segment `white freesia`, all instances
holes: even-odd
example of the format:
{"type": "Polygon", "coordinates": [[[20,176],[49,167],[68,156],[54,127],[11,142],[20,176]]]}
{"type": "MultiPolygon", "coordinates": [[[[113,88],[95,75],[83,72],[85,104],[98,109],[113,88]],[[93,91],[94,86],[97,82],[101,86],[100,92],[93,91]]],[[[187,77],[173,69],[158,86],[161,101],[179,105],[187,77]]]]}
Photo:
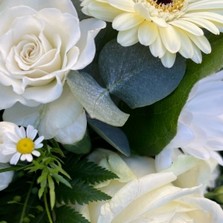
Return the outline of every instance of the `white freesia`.
{"type": "MultiPolygon", "coordinates": [[[[8,187],[8,186],[12,180],[14,174],[13,171],[6,171],[8,172],[4,172],[0,173],[0,191],[1,191],[8,187]]],[[[5,164],[0,164],[0,169],[3,169],[9,167],[9,165],[5,164]]]]}
{"type": "Polygon", "coordinates": [[[85,112],[82,106],[73,95],[70,91],[69,87],[65,84],[64,90],[60,98],[50,103],[44,105],[40,105],[36,107],[29,107],[22,105],[18,103],[12,107],[8,109],[6,109],[3,115],[3,119],[17,124],[18,125],[26,126],[31,125],[38,129],[40,135],[44,135],[45,139],[49,139],[53,138],[59,142],[65,144],[71,144],[75,143],[79,141],[83,138],[86,131],[87,123],[85,112]]]}
{"type": "Polygon", "coordinates": [[[223,220],[223,212],[220,206],[216,203],[203,197],[200,193],[200,187],[184,188],[177,187],[172,183],[177,179],[176,175],[171,172],[155,172],[154,160],[152,158],[142,157],[137,157],[127,158],[121,157],[115,153],[102,150],[99,150],[90,155],[89,159],[112,171],[117,174],[119,178],[115,180],[111,180],[103,184],[99,184],[97,188],[108,194],[112,197],[111,200],[98,202],[92,202],[87,205],[78,206],[78,210],[92,223],[125,223],[148,222],[152,223],[181,222],[221,223],[223,220]]]}
{"type": "Polygon", "coordinates": [[[209,1],[207,0],[139,0],[82,0],[83,12],[88,15],[105,20],[105,21],[112,22],[112,27],[118,31],[117,41],[123,46],[129,46],[138,42],[143,45],[148,46],[153,55],[160,58],[164,66],[171,67],[174,63],[176,57],[176,53],[180,53],[183,57],[192,59],[195,63],[201,63],[202,59],[201,51],[207,54],[211,52],[211,46],[202,29],[206,29],[216,35],[222,31],[223,25],[223,18],[222,14],[223,10],[223,4],[222,0],[209,1]]]}
{"type": "Polygon", "coordinates": [[[174,154],[176,149],[181,148],[185,154],[189,154],[199,159],[207,160],[210,159],[215,159],[219,164],[223,165],[223,160],[218,151],[223,151],[223,105],[222,101],[223,97],[223,71],[222,71],[203,79],[196,84],[191,91],[188,99],[181,112],[179,117],[178,122],[177,134],[170,142],[162,151],[158,156],[160,160],[165,160],[170,164],[174,158],[174,154]]]}
{"type": "Polygon", "coordinates": [[[100,30],[105,27],[105,22],[94,19],[87,19],[79,21],[75,8],[70,0],[40,0],[36,1],[28,0],[2,0],[0,10],[0,100],[1,102],[0,109],[8,108],[19,102],[28,106],[34,106],[51,102],[59,98],[63,90],[63,86],[69,71],[81,69],[88,65],[92,61],[95,54],[95,47],[94,38],[100,30]]]}

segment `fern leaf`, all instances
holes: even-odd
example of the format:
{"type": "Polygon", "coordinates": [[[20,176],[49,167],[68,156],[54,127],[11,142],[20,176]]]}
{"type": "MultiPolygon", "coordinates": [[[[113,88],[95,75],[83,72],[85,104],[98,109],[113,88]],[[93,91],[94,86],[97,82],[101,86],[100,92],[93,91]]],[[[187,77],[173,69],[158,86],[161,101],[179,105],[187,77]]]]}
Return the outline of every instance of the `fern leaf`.
{"type": "Polygon", "coordinates": [[[56,187],[56,193],[57,201],[60,203],[64,202],[67,203],[71,203],[75,204],[76,202],[80,204],[80,205],[85,204],[89,202],[96,201],[106,200],[110,199],[110,196],[96,189],[92,186],[88,184],[85,182],[76,180],[71,183],[72,185],[72,189],[69,188],[61,184],[56,187]]]}
{"type": "Polygon", "coordinates": [[[82,216],[82,215],[71,208],[65,205],[55,209],[56,217],[56,223],[86,223],[90,223],[87,219],[82,216]]]}
{"type": "Polygon", "coordinates": [[[87,182],[90,184],[94,184],[109,180],[117,178],[117,175],[116,175],[110,171],[106,170],[106,169],[101,167],[96,164],[95,163],[84,160],[79,160],[69,165],[69,170],[67,170],[72,179],[79,179],[83,181],[87,182]]]}

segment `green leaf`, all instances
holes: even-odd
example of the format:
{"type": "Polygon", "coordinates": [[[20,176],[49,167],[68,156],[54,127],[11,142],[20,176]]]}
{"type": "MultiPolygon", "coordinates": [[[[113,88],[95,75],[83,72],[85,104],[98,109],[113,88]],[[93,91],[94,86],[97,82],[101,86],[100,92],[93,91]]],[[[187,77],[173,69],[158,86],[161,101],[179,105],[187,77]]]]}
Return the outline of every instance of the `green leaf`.
{"type": "Polygon", "coordinates": [[[56,223],[91,223],[86,219],[81,215],[81,214],[77,212],[73,209],[70,207],[64,205],[60,207],[55,209],[56,217],[56,223]]]}
{"type": "Polygon", "coordinates": [[[136,44],[130,47],[123,47],[115,40],[108,42],[102,50],[99,57],[99,66],[100,74],[106,85],[110,93],[112,93],[121,99],[132,108],[143,107],[154,103],[169,95],[178,86],[184,75],[186,66],[185,59],[179,56],[177,58],[173,67],[170,69],[163,66],[159,59],[152,56],[148,48],[139,44],[136,44]]]}
{"type": "Polygon", "coordinates": [[[55,185],[53,180],[51,176],[49,174],[47,178],[48,180],[49,193],[50,199],[50,205],[52,210],[55,204],[56,199],[55,196],[55,185]]]}
{"type": "Polygon", "coordinates": [[[129,145],[128,140],[125,134],[120,128],[114,127],[102,122],[98,121],[99,120],[88,119],[88,123],[94,130],[96,132],[107,142],[120,152],[125,155],[128,156],[130,155],[130,149],[129,145]]]}
{"type": "Polygon", "coordinates": [[[110,98],[109,93],[107,89],[103,88],[94,80],[92,76],[84,72],[80,73],[76,71],[70,72],[68,77],[67,82],[70,87],[73,94],[78,99],[90,116],[108,124],[116,126],[123,126],[128,119],[129,115],[121,111],[114,103],[110,98]]]}
{"type": "Polygon", "coordinates": [[[113,173],[103,168],[92,162],[91,162],[84,160],[79,160],[79,161],[68,163],[67,167],[70,168],[67,170],[72,178],[73,178],[81,180],[86,182],[90,184],[94,184],[109,180],[117,178],[117,176],[113,173]]]}
{"type": "Polygon", "coordinates": [[[213,37],[210,41],[212,44],[212,53],[208,55],[204,55],[202,64],[196,64],[188,60],[186,73],[183,79],[177,89],[170,95],[164,99],[148,107],[142,109],[138,109],[131,111],[130,118],[125,126],[125,131],[129,139],[130,145],[136,152],[142,155],[155,155],[159,153],[170,141],[174,137],[176,133],[178,117],[188,97],[190,91],[194,84],[199,80],[219,70],[223,67],[223,35],[213,37]]]}
{"type": "Polygon", "coordinates": [[[60,185],[56,187],[56,192],[57,200],[60,204],[61,203],[63,202],[67,204],[70,203],[75,204],[76,202],[81,205],[89,202],[96,201],[106,200],[110,199],[110,196],[96,189],[92,186],[88,184],[85,182],[77,180],[73,180],[71,184],[72,185],[72,189],[69,188],[62,185],[60,185]]]}

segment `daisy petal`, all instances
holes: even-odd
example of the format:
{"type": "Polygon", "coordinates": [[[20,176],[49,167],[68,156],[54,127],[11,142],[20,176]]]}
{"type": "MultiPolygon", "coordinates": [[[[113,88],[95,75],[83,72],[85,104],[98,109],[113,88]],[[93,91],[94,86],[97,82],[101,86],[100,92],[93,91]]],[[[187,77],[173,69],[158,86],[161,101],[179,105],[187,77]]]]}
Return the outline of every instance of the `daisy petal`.
{"type": "Polygon", "coordinates": [[[17,152],[17,153],[14,154],[10,160],[10,164],[12,165],[16,165],[18,162],[21,155],[21,154],[17,152]]]}

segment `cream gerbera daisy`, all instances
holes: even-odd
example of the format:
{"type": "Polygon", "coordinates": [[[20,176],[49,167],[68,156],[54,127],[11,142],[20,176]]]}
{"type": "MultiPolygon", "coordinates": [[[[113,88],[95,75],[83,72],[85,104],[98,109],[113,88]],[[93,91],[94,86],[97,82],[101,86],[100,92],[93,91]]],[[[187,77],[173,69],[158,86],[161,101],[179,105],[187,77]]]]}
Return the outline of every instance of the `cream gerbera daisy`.
{"type": "Polygon", "coordinates": [[[119,31],[117,39],[122,46],[129,46],[138,42],[145,46],[149,46],[151,53],[156,57],[160,58],[164,66],[171,67],[175,61],[176,53],[179,52],[183,57],[192,59],[195,63],[201,63],[202,59],[201,51],[207,54],[211,52],[211,47],[202,29],[205,29],[217,35],[223,30],[223,0],[82,0],[83,12],[88,15],[96,17],[112,23],[114,29],[119,31]]]}
{"type": "Polygon", "coordinates": [[[19,127],[17,126],[13,129],[16,131],[12,132],[13,131],[5,133],[4,143],[2,144],[3,146],[1,153],[4,155],[11,156],[10,160],[10,164],[15,165],[18,163],[19,159],[22,161],[26,161],[30,162],[33,160],[33,156],[40,157],[40,152],[36,150],[40,148],[44,145],[40,142],[42,142],[44,138],[43,136],[36,138],[38,132],[37,130],[32,127],[34,126],[29,125],[25,131],[24,127],[19,127]]]}

